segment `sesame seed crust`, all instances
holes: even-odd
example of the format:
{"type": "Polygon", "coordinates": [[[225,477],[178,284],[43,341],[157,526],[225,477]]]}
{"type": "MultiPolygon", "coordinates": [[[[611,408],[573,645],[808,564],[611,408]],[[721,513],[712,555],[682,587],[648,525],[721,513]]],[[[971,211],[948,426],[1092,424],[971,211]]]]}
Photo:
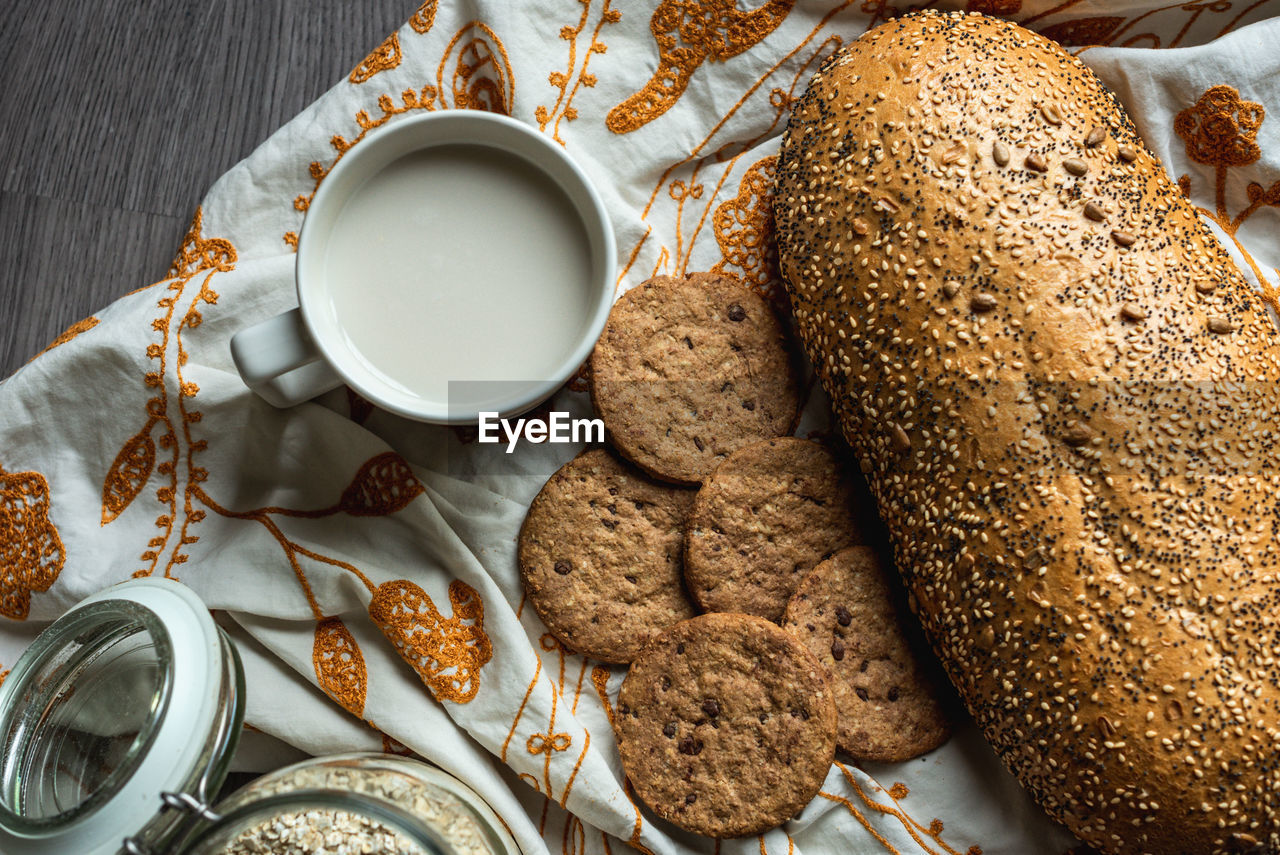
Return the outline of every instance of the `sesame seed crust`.
{"type": "Polygon", "coordinates": [[[924,12],[885,23],[833,56],[795,105],[779,157],[774,203],[781,261],[800,335],[879,505],[917,613],[946,669],[990,743],[1044,809],[1089,844],[1110,853],[1280,852],[1280,449],[1272,428],[1280,419],[1280,344],[1265,306],[1141,140],[1117,100],[1079,60],[1025,28],[977,14],[924,12]]]}

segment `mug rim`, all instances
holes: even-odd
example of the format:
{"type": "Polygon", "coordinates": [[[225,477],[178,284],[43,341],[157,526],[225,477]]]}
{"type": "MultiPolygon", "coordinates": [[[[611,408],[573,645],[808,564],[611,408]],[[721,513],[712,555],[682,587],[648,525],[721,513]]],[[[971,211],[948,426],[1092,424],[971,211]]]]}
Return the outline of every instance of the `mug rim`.
{"type": "MultiPolygon", "coordinates": [[[[591,292],[597,300],[575,344],[555,366],[548,379],[519,384],[519,393],[496,398],[491,409],[505,416],[527,411],[552,395],[585,363],[604,328],[616,288],[616,241],[606,207],[590,177],[565,149],[522,121],[503,115],[475,109],[454,109],[393,119],[344,152],[325,176],[311,200],[299,232],[293,276],[303,323],[321,357],[347,385],[378,407],[407,418],[433,424],[461,425],[476,424],[480,414],[491,408],[458,410],[445,401],[430,399],[397,390],[366,369],[348,348],[333,343],[341,340],[342,324],[332,321],[312,301],[323,299],[323,288],[316,271],[308,269],[323,263],[309,248],[308,235],[329,233],[317,232],[313,210],[347,203],[354,191],[327,202],[341,184],[339,177],[363,167],[375,149],[367,146],[374,140],[385,140],[393,136],[422,134],[423,125],[460,124],[479,128],[460,137],[434,140],[426,136],[405,154],[447,145],[476,145],[497,148],[521,158],[569,197],[570,206],[589,240],[585,249],[594,271],[599,268],[598,281],[592,282],[591,292]],[[514,151],[487,128],[501,127],[530,142],[532,151],[514,151]],[[547,167],[554,162],[568,170],[574,187],[547,167]],[[578,192],[586,201],[585,207],[574,200],[578,192]]],[[[370,178],[394,159],[369,172],[370,178]]]]}

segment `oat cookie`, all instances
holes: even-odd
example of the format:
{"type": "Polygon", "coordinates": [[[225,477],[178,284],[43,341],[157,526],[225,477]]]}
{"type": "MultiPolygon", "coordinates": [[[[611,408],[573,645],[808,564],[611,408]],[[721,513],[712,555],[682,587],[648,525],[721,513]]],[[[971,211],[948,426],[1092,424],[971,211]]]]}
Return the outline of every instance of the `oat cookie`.
{"type": "Polygon", "coordinates": [[[628,291],[615,304],[591,360],[591,397],[615,447],[625,456],[658,478],[687,485],[699,484],[720,460],[745,443],[791,433],[798,419],[801,403],[801,378],[782,323],[767,301],[734,279],[706,272],[682,277],[656,277],[628,291]]]}
{"type": "Polygon", "coordinates": [[[814,657],[793,637],[761,617],[735,614],[708,614],[679,623],[652,641],[634,662],[621,687],[616,728],[623,767],[640,797],[660,816],[689,831],[714,837],[735,837],[763,832],[790,819],[816,795],[834,759],[837,712],[826,674],[814,657]]]}
{"type": "Polygon", "coordinates": [[[904,636],[883,567],[872,548],[858,546],[845,549],[818,565],[804,580],[788,604],[782,627],[802,641],[829,671],[839,712],[839,749],[860,760],[895,762],[910,759],[940,746],[949,736],[949,726],[933,683],[904,636]]]}
{"type": "Polygon", "coordinates": [[[873,524],[875,510],[864,506],[832,449],[812,441],[788,437],[755,443],[737,450],[708,478],[696,496],[686,535],[685,579],[694,598],[707,611],[744,612],[778,620],[795,588],[816,564],[843,547],[866,542],[860,525],[873,524]]]}
{"type": "Polygon", "coordinates": [[[603,449],[589,449],[554,473],[533,501],[521,530],[518,545],[518,562],[529,601],[554,635],[573,650],[605,662],[628,663],[650,636],[697,613],[681,582],[683,527],[694,493],[690,490],[656,482],[603,449]]]}

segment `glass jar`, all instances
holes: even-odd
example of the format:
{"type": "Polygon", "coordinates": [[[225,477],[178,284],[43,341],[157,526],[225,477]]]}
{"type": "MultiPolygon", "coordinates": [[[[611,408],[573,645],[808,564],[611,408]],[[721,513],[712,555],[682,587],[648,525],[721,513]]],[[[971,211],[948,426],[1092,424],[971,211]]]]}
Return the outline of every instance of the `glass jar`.
{"type": "Polygon", "coordinates": [[[0,850],[8,855],[102,855],[161,852],[186,835],[223,782],[243,725],[244,677],[236,650],[214,623],[205,605],[189,588],[168,580],[138,579],[110,588],[80,603],[36,637],[0,689],[0,850]]]}
{"type": "Polygon", "coordinates": [[[306,761],[258,778],[215,806],[210,805],[223,784],[242,729],[245,691],[242,667],[235,649],[194,592],[176,582],[141,578],[112,587],[80,603],[42,632],[18,661],[0,690],[0,854],[11,855],[296,855],[303,853],[406,855],[521,855],[506,826],[478,794],[454,777],[423,762],[387,754],[351,754],[306,761]]]}
{"type": "Polygon", "coordinates": [[[183,855],[297,855],[321,851],[335,855],[376,852],[388,855],[519,855],[520,850],[496,814],[474,791],[443,771],[418,761],[386,754],[348,754],[302,762],[254,780],[218,806],[219,820],[196,835],[183,850],[183,855]]]}

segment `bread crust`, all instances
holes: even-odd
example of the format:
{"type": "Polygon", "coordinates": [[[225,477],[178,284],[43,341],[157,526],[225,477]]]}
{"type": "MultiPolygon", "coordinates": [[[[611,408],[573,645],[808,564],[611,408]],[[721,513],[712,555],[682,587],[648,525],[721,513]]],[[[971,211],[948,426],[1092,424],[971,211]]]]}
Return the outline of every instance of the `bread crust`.
{"type": "Polygon", "coordinates": [[[1117,100],[1084,65],[1052,43],[1016,25],[979,15],[921,13],[882,25],[836,55],[795,105],[779,158],[775,205],[781,262],[802,339],[878,501],[917,612],[950,677],[991,744],[1046,811],[1088,843],[1110,853],[1280,852],[1280,720],[1279,447],[1275,442],[1280,346],[1266,306],[1139,138],[1117,100]]]}

